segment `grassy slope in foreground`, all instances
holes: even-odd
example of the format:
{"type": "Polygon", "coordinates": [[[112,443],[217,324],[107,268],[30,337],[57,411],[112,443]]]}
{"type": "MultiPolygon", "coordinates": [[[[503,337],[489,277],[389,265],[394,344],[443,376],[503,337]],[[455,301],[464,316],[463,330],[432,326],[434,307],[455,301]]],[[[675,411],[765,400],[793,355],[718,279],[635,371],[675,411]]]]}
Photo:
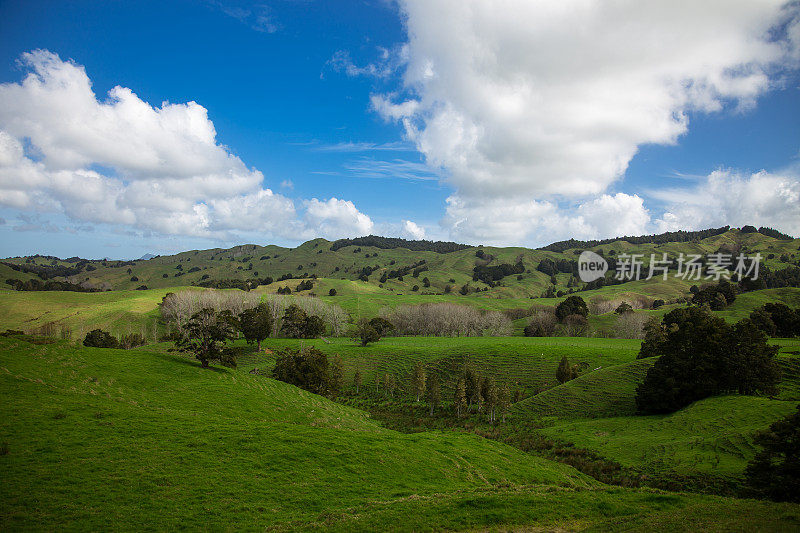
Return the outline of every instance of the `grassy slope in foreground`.
{"type": "Polygon", "coordinates": [[[774,421],[793,412],[798,402],[747,396],[723,396],[704,399],[670,415],[630,416],[579,421],[552,426],[540,430],[544,435],[573,443],[578,447],[590,449],[625,466],[656,473],[673,472],[680,474],[706,473],[731,478],[738,478],[755,453],[752,437],[755,432],[765,429],[774,421]]]}
{"type": "Polygon", "coordinates": [[[382,428],[363,413],[270,379],[225,369],[203,370],[187,359],[145,352],[76,348],[64,345],[35,346],[19,340],[1,339],[0,344],[0,388],[4,412],[0,434],[9,451],[0,457],[4,478],[0,488],[1,529],[59,528],[106,529],[123,525],[132,528],[158,524],[158,528],[256,528],[312,522],[328,511],[362,507],[376,501],[494,487],[539,484],[573,487],[597,486],[596,482],[563,465],[533,457],[511,447],[469,435],[432,433],[405,435],[382,428]]]}
{"type": "Polygon", "coordinates": [[[778,531],[800,526],[800,509],[795,505],[605,487],[564,466],[524,454],[515,449],[469,435],[433,433],[403,435],[381,428],[362,413],[272,380],[225,369],[203,370],[189,360],[141,351],[78,349],[65,345],[35,346],[19,340],[0,339],[0,394],[4,407],[0,438],[9,451],[0,457],[4,474],[0,490],[0,526],[3,530],[60,529],[281,529],[386,530],[458,529],[531,525],[535,527],[610,530],[701,527],[707,529],[749,528],[778,531]]]}

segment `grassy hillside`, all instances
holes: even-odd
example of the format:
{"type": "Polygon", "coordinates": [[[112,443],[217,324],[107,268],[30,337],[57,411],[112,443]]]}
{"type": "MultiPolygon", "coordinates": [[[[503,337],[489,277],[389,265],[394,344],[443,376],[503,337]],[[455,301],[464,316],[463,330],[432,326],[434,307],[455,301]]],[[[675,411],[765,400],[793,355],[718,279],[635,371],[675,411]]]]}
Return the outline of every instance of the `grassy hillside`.
{"type": "Polygon", "coordinates": [[[752,438],[753,433],[764,429],[777,419],[792,413],[798,402],[743,396],[724,396],[698,401],[683,409],[669,415],[619,417],[579,421],[551,426],[540,430],[544,435],[573,443],[577,446],[593,450],[623,465],[647,472],[659,473],[672,472],[685,475],[704,473],[733,478],[740,477],[747,463],[755,453],[752,438]]]}
{"type": "MultiPolygon", "coordinates": [[[[317,238],[292,249],[275,246],[242,245],[227,249],[193,250],[146,260],[124,261],[92,261],[81,263],[81,272],[61,279],[116,290],[135,289],[143,285],[151,289],[191,285],[206,280],[234,279],[243,280],[263,279],[269,276],[275,279],[287,275],[297,278],[304,275],[340,281],[357,281],[365,267],[376,268],[369,276],[366,283],[386,294],[411,294],[415,284],[419,287],[418,293],[441,294],[448,284],[456,290],[467,283],[474,289],[489,289],[477,295],[486,298],[519,298],[539,297],[550,284],[550,276],[536,270],[543,258],[575,260],[582,249],[568,249],[561,253],[515,247],[480,247],[484,259],[475,256],[479,249],[474,247],[448,253],[409,250],[405,248],[383,249],[372,246],[346,246],[332,251],[332,242],[317,238]],[[500,286],[489,288],[485,283],[472,281],[474,266],[513,264],[521,260],[526,270],[521,274],[504,277],[500,286]],[[385,273],[415,264],[424,260],[426,270],[413,277],[413,273],[381,283],[380,278],[385,273]],[[425,288],[421,280],[427,276],[432,286],[425,288]]],[[[623,253],[643,254],[648,262],[651,254],[708,254],[723,249],[740,249],[749,254],[762,253],[763,264],[774,270],[798,263],[800,239],[779,240],[757,233],[744,234],[733,229],[723,234],[693,242],[669,242],[658,244],[632,244],[623,240],[590,248],[609,257],[623,253]]],[[[600,294],[612,295],[627,291],[667,300],[687,295],[691,283],[670,276],[668,280],[656,279],[602,289],[600,294]]],[[[8,258],[6,262],[18,265],[61,266],[74,267],[80,263],[40,256],[27,258],[8,258]]],[[[25,280],[36,276],[14,271],[0,264],[0,286],[9,278],[25,280]]],[[[556,277],[556,290],[567,290],[570,274],[558,273],[556,277]]],[[[333,283],[313,289],[318,294],[325,294],[337,284],[333,283]]],[[[270,290],[276,290],[278,286],[297,286],[297,281],[276,282],[270,290]]]]}
{"type": "MultiPolygon", "coordinates": [[[[455,338],[437,337],[388,337],[364,348],[348,339],[313,340],[269,339],[262,343],[264,347],[273,350],[288,346],[297,347],[301,341],[306,346],[312,345],[329,355],[341,356],[344,364],[346,384],[350,384],[356,371],[360,371],[365,384],[372,384],[376,375],[394,374],[401,390],[410,388],[410,375],[415,364],[420,361],[441,376],[443,393],[448,401],[466,362],[484,375],[493,376],[498,383],[507,383],[512,390],[518,388],[529,394],[557,385],[555,371],[562,356],[566,355],[573,363],[581,364],[585,370],[633,361],[638,353],[641,341],[621,339],[579,338],[469,337],[455,338]]],[[[246,362],[250,366],[272,368],[275,355],[264,355],[246,362]]]]}
{"type": "Polygon", "coordinates": [[[594,418],[632,415],[636,413],[635,390],[655,361],[655,357],[602,368],[542,392],[515,405],[512,413],[517,420],[533,420],[552,417],[556,419],[594,418]]]}
{"type": "Polygon", "coordinates": [[[4,407],[0,438],[8,452],[1,456],[5,480],[0,487],[0,513],[3,529],[36,528],[107,529],[125,523],[124,529],[159,524],[159,528],[259,528],[315,522],[328,511],[360,507],[372,502],[497,486],[543,484],[567,487],[593,487],[597,483],[564,466],[530,456],[513,448],[468,435],[432,433],[406,436],[382,428],[363,413],[263,377],[225,369],[203,370],[187,359],[139,351],[79,349],[63,344],[35,346],[19,340],[0,340],[0,394],[4,407]]]}
{"type": "Polygon", "coordinates": [[[466,434],[433,432],[404,435],[382,428],[363,413],[264,377],[222,368],[202,369],[189,359],[139,350],[125,351],[78,348],[67,344],[34,345],[19,339],[0,339],[0,395],[5,409],[0,424],[3,478],[0,488],[0,527],[4,530],[58,529],[76,530],[191,529],[327,529],[340,531],[512,528],[627,530],[653,527],[719,529],[751,526],[771,532],[800,526],[796,505],[606,487],[566,466],[538,458],[498,443],[466,434]]]}

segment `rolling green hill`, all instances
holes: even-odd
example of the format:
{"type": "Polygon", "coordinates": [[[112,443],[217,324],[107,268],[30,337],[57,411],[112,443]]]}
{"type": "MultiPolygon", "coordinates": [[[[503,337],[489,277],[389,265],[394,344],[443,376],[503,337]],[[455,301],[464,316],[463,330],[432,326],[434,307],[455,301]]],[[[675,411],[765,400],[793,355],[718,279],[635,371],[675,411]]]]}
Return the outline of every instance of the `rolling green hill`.
{"type": "Polygon", "coordinates": [[[710,398],[696,402],[681,410],[668,415],[614,417],[579,421],[555,425],[539,430],[544,435],[573,443],[577,446],[595,451],[625,466],[660,475],[671,473],[683,475],[709,474],[732,479],[740,479],[747,463],[755,453],[752,437],[754,433],[765,429],[774,421],[793,412],[798,402],[747,396],[724,396],[710,398]]]}
{"type": "Polygon", "coordinates": [[[4,473],[0,489],[0,527],[4,530],[109,530],[178,529],[337,530],[341,531],[473,529],[535,529],[646,530],[651,528],[725,530],[739,528],[778,531],[800,527],[797,505],[605,486],[567,467],[470,434],[431,432],[403,435],[381,427],[366,414],[261,376],[218,367],[205,370],[189,359],[141,350],[127,351],[81,348],[66,343],[32,344],[16,337],[0,339],[0,396],[4,414],[0,421],[0,464],[4,473]]]}
{"type": "Polygon", "coordinates": [[[565,419],[584,418],[597,418],[632,415],[636,413],[635,389],[644,379],[647,372],[654,363],[656,358],[650,358],[605,367],[582,375],[575,379],[549,389],[514,405],[513,415],[518,420],[549,418],[565,419]]]}
{"type": "MultiPolygon", "coordinates": [[[[277,282],[278,278],[288,275],[298,278],[304,274],[334,281],[357,281],[366,266],[372,269],[366,283],[374,289],[369,296],[420,293],[441,294],[448,284],[456,290],[468,282],[472,290],[488,289],[478,295],[484,298],[520,298],[539,297],[550,284],[550,276],[536,270],[542,259],[575,261],[582,248],[570,248],[560,252],[522,248],[470,247],[446,253],[430,251],[413,251],[402,247],[387,249],[374,246],[342,246],[320,238],[290,249],[276,246],[241,245],[228,249],[193,250],[146,260],[123,261],[107,260],[64,260],[41,256],[5,259],[5,263],[30,267],[78,267],[79,273],[54,278],[104,289],[127,290],[145,286],[152,289],[191,285],[210,280],[253,280],[271,277],[276,281],[268,290],[276,290],[278,286],[296,287],[297,280],[277,282]],[[524,273],[503,277],[499,286],[491,287],[481,281],[473,281],[473,267],[482,266],[513,265],[522,261],[524,273]],[[400,279],[395,277],[381,283],[381,276],[414,265],[424,269],[415,276],[412,268],[400,279]],[[432,285],[424,288],[422,279],[427,277],[432,285]],[[418,291],[411,291],[416,284],[418,291]]],[[[721,250],[763,254],[763,264],[774,270],[797,264],[800,239],[780,240],[758,233],[745,233],[732,229],[719,235],[694,241],[633,244],[622,240],[587,248],[611,257],[623,253],[643,254],[648,262],[651,254],[707,254],[721,250]]],[[[685,296],[691,283],[670,275],[669,280],[654,279],[646,282],[630,283],[602,289],[610,295],[626,291],[666,300],[685,296]]],[[[36,276],[0,265],[0,284],[11,278],[25,280],[36,276]]],[[[557,273],[556,290],[568,291],[569,273],[557,273]]],[[[321,295],[336,287],[335,282],[311,290],[321,295]]]]}
{"type": "MultiPolygon", "coordinates": [[[[638,353],[641,341],[625,339],[547,337],[543,338],[508,337],[388,337],[366,347],[362,347],[348,339],[313,340],[267,339],[262,346],[272,350],[284,347],[297,347],[301,342],[307,346],[314,346],[330,356],[341,356],[345,371],[345,383],[350,384],[356,371],[360,371],[364,384],[373,384],[375,377],[391,373],[396,377],[400,390],[410,389],[410,376],[415,364],[421,362],[440,376],[444,397],[449,400],[466,362],[483,375],[491,376],[499,383],[507,383],[512,390],[518,388],[530,395],[556,385],[555,372],[561,357],[566,355],[571,361],[589,370],[602,366],[610,366],[633,361],[638,353]]],[[[260,356],[243,362],[243,368],[259,367],[271,369],[274,362],[274,354],[260,356]]]]}

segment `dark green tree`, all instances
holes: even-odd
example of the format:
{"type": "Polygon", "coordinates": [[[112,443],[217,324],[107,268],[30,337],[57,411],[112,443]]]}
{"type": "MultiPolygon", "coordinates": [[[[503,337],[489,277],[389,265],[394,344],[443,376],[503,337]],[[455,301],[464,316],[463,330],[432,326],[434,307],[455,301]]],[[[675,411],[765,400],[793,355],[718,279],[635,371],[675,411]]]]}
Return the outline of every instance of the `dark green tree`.
{"type": "Polygon", "coordinates": [[[247,342],[251,344],[255,342],[257,345],[257,350],[261,352],[261,342],[269,336],[273,325],[273,319],[272,314],[267,304],[262,302],[258,304],[255,308],[243,310],[238,319],[238,324],[241,331],[247,342]]]}
{"type": "Polygon", "coordinates": [[[286,382],[317,394],[323,394],[328,391],[330,380],[330,366],[326,355],[314,347],[309,347],[301,351],[288,348],[276,352],[277,357],[273,371],[273,377],[278,380],[286,382]]]}
{"type": "Polygon", "coordinates": [[[200,361],[203,368],[208,368],[211,361],[218,361],[227,366],[235,366],[235,358],[232,352],[225,350],[225,343],[234,336],[233,320],[229,310],[218,313],[213,309],[205,308],[191,316],[183,330],[181,339],[176,343],[176,347],[182,351],[191,352],[200,361]]]}
{"type": "Polygon", "coordinates": [[[83,345],[88,347],[109,348],[119,348],[119,341],[113,336],[111,334],[100,329],[95,329],[87,333],[83,341],[83,345]]]}
{"type": "Polygon", "coordinates": [[[370,343],[379,341],[381,337],[377,331],[366,318],[361,318],[353,329],[352,338],[358,342],[363,347],[367,346],[370,343]]]}
{"type": "Polygon", "coordinates": [[[568,360],[566,356],[563,356],[557,368],[556,373],[556,379],[562,384],[574,379],[578,376],[578,371],[577,366],[571,365],[568,360]]]}
{"type": "Polygon", "coordinates": [[[559,321],[563,321],[568,316],[576,314],[586,317],[588,316],[588,307],[585,301],[580,296],[574,295],[568,297],[556,307],[555,314],[559,321]]]}
{"type": "Polygon", "coordinates": [[[665,316],[662,323],[666,338],[653,347],[653,351],[660,356],[637,389],[636,400],[639,411],[645,413],[669,413],[682,408],[697,400],[723,393],[751,394],[757,392],[772,392],[779,378],[779,370],[773,358],[778,348],[767,344],[767,339],[748,318],[734,326],[730,326],[722,319],[711,314],[702,308],[693,306],[673,310],[665,316]]]}
{"type": "Polygon", "coordinates": [[[800,502],[800,405],[794,414],[774,422],[766,431],[757,434],[754,441],[763,448],[748,465],[745,471],[746,480],[757,494],[778,501],[800,502]]]}

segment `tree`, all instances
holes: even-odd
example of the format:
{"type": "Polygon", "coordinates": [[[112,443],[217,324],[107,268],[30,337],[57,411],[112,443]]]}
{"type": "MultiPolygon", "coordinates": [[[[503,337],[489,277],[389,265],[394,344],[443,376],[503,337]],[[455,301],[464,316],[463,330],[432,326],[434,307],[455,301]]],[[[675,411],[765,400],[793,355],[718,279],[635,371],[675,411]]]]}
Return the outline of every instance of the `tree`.
{"type": "Polygon", "coordinates": [[[428,381],[426,398],[430,408],[430,415],[432,416],[436,407],[438,407],[441,400],[441,392],[439,379],[437,374],[433,373],[428,381]]]}
{"type": "Polygon", "coordinates": [[[238,323],[240,330],[248,343],[257,343],[257,350],[261,352],[261,341],[267,338],[272,330],[273,322],[273,316],[267,304],[262,302],[258,304],[255,308],[243,310],[239,315],[238,323]]]}
{"type": "Polygon", "coordinates": [[[356,390],[356,394],[360,393],[359,392],[359,388],[361,387],[362,383],[362,378],[361,374],[359,370],[356,370],[356,372],[353,378],[353,386],[354,386],[356,390]]]}
{"type": "Polygon", "coordinates": [[[369,323],[376,331],[378,333],[379,337],[383,337],[394,331],[395,327],[390,321],[384,318],[380,317],[375,317],[370,320],[369,323]]]}
{"type": "Polygon", "coordinates": [[[330,366],[326,355],[314,347],[310,347],[302,350],[295,350],[288,348],[277,352],[276,362],[273,371],[273,377],[278,380],[286,382],[317,394],[323,394],[328,390],[330,382],[330,366]]]}
{"type": "Polygon", "coordinates": [[[552,312],[544,311],[540,311],[533,315],[529,324],[524,329],[524,335],[527,337],[545,337],[552,336],[555,332],[557,321],[556,317],[552,312]]]}
{"type": "Polygon", "coordinates": [[[384,380],[385,389],[389,396],[393,397],[396,386],[396,380],[393,374],[387,373],[384,380]]]}
{"type": "Polygon", "coordinates": [[[498,389],[493,379],[490,377],[486,379],[485,393],[487,416],[488,423],[494,423],[495,419],[496,409],[498,401],[498,389]]]}
{"type": "Polygon", "coordinates": [[[431,286],[430,281],[428,277],[424,277],[422,281],[423,285],[423,287],[428,288],[431,286]]]}
{"type": "Polygon", "coordinates": [[[745,471],[745,476],[748,483],[758,494],[779,501],[800,502],[800,405],[796,412],[771,424],[767,430],[757,434],[754,441],[763,448],[748,465],[745,471]]]}
{"type": "Polygon", "coordinates": [[[772,319],[771,314],[762,307],[752,311],[749,317],[752,322],[765,334],[769,336],[776,336],[777,332],[777,327],[772,319]]]}
{"type": "Polygon", "coordinates": [[[332,297],[337,295],[337,292],[335,288],[331,288],[329,291],[329,296],[331,296],[332,297]]]}
{"type": "Polygon", "coordinates": [[[562,384],[566,382],[576,378],[578,374],[577,367],[570,364],[566,356],[563,356],[557,368],[556,373],[556,379],[562,384]]]}
{"type": "Polygon", "coordinates": [[[426,390],[426,373],[424,367],[421,362],[418,361],[414,367],[412,375],[412,384],[413,390],[416,396],[416,400],[418,403],[426,390]]]}
{"type": "Polygon", "coordinates": [[[588,307],[584,300],[580,296],[574,295],[568,297],[556,307],[555,314],[559,321],[563,321],[568,316],[576,314],[586,317],[588,316],[588,307]]]}
{"type": "Polygon", "coordinates": [[[229,310],[218,313],[212,308],[204,308],[191,317],[184,328],[182,338],[175,344],[180,350],[193,353],[200,362],[203,368],[208,368],[211,361],[219,361],[227,366],[235,366],[235,360],[232,353],[224,349],[226,341],[233,338],[234,330],[232,326],[233,318],[229,310]]]}
{"type": "Polygon", "coordinates": [[[117,339],[109,333],[99,329],[95,329],[87,333],[83,341],[83,345],[88,347],[109,348],[119,348],[119,343],[117,339]]]}
{"type": "Polygon", "coordinates": [[[769,302],[761,308],[768,313],[776,328],[776,335],[782,337],[791,337],[800,335],[800,314],[782,303],[769,302]]]}
{"type": "Polygon", "coordinates": [[[352,338],[360,343],[361,347],[366,347],[371,342],[376,342],[380,340],[380,335],[367,319],[361,318],[353,331],[352,338]]]}
{"type": "Polygon", "coordinates": [[[339,392],[341,389],[344,382],[344,369],[342,360],[340,356],[336,356],[330,364],[328,389],[332,392],[339,392]]]}
{"type": "Polygon", "coordinates": [[[666,413],[673,412],[701,399],[723,393],[752,394],[756,392],[772,392],[779,378],[779,368],[773,359],[778,347],[767,345],[767,338],[750,319],[746,319],[733,326],[702,308],[694,307],[680,308],[667,313],[662,322],[664,338],[652,346],[652,351],[660,356],[637,389],[636,400],[639,411],[643,413],[666,413]]]}
{"type": "Polygon", "coordinates": [[[456,411],[456,416],[461,417],[463,412],[465,412],[467,406],[466,393],[466,386],[464,378],[462,378],[458,381],[454,396],[454,404],[456,411]]]}
{"type": "Polygon", "coordinates": [[[511,394],[507,383],[504,383],[499,390],[498,399],[498,409],[502,418],[502,422],[505,423],[506,418],[510,405],[511,394]]]}
{"type": "Polygon", "coordinates": [[[631,305],[626,302],[622,302],[615,310],[616,315],[617,314],[621,314],[632,313],[633,309],[631,305]]]}
{"type": "Polygon", "coordinates": [[[645,324],[643,328],[644,338],[637,359],[641,359],[660,355],[658,352],[662,343],[666,340],[666,331],[662,325],[662,321],[655,317],[651,317],[645,324]]]}
{"type": "Polygon", "coordinates": [[[315,315],[309,316],[296,304],[292,304],[286,310],[282,319],[281,330],[287,337],[294,338],[314,338],[323,334],[325,328],[324,323],[321,318],[315,315]]]}

